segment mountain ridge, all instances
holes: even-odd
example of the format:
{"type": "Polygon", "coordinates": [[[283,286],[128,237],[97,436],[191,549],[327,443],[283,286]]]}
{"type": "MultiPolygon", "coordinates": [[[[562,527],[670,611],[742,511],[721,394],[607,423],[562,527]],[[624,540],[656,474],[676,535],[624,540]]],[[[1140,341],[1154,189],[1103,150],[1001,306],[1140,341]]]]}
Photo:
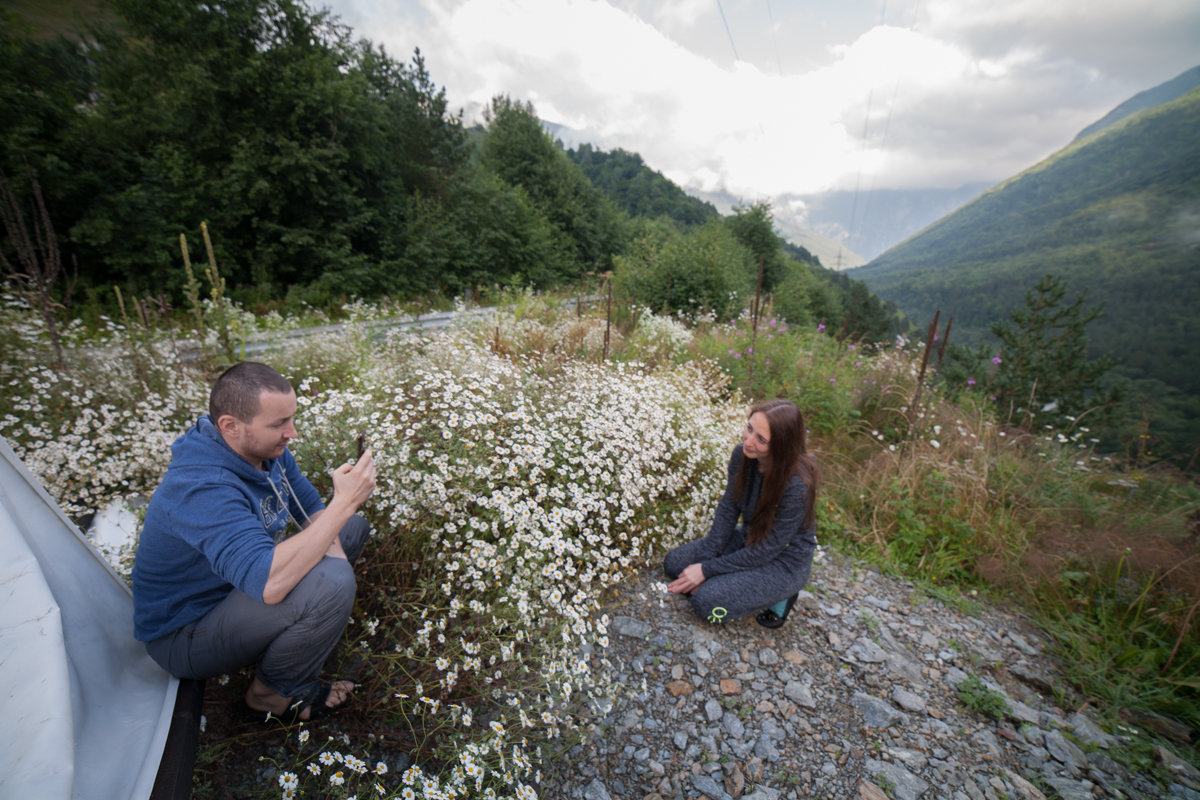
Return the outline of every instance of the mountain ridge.
{"type": "Polygon", "coordinates": [[[931,318],[936,309],[953,318],[957,340],[977,343],[988,340],[987,328],[1021,303],[1026,290],[1047,272],[1065,278],[1072,297],[1086,290],[1093,302],[1109,302],[1108,314],[1089,328],[1092,355],[1110,354],[1117,363],[1117,373],[1158,406],[1159,421],[1182,416],[1187,424],[1166,423],[1172,435],[1192,449],[1200,444],[1200,354],[1187,343],[1200,341],[1200,156],[1200,91],[1199,87],[1174,100],[1116,120],[1005,181],[850,274],[918,320],[931,318]]]}
{"type": "Polygon", "coordinates": [[[1080,140],[1138,112],[1152,108],[1177,99],[1200,85],[1200,66],[1196,66],[1157,86],[1138,93],[1120,104],[1103,117],[1082,130],[1074,139],[1080,140]]]}

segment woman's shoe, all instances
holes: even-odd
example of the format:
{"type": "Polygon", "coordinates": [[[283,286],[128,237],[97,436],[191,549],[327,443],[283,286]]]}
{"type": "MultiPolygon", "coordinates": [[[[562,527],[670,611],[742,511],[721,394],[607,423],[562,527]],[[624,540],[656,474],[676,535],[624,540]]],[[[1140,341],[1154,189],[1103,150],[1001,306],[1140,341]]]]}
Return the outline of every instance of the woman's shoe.
{"type": "Polygon", "coordinates": [[[798,599],[798,593],[788,598],[761,612],[756,617],[756,621],[762,626],[773,629],[781,627],[784,623],[789,615],[792,608],[798,599]]]}

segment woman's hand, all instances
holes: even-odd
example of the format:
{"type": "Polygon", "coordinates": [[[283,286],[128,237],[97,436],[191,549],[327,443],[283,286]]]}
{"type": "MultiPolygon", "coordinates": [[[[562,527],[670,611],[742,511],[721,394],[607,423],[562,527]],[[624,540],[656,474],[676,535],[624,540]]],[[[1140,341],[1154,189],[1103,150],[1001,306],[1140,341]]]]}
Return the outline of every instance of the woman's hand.
{"type": "Polygon", "coordinates": [[[688,566],[681,572],[680,576],[670,583],[667,587],[668,592],[686,594],[692,592],[702,584],[706,580],[699,562],[688,566]]]}

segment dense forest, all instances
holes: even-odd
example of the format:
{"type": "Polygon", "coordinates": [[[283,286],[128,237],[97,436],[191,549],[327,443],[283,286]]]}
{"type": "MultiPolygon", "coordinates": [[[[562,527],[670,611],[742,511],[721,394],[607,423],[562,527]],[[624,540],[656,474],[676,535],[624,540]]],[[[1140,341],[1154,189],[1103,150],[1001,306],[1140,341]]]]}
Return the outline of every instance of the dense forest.
{"type": "Polygon", "coordinates": [[[532,105],[505,96],[494,98],[480,131],[468,130],[430,74],[419,51],[403,63],[329,16],[293,0],[114,0],[110,9],[67,37],[35,36],[10,14],[0,24],[0,134],[6,203],[4,251],[8,280],[33,292],[44,263],[56,262],[57,281],[41,288],[63,315],[91,317],[112,308],[114,291],[155,298],[161,308],[179,304],[187,289],[179,236],[198,247],[205,222],[230,296],[259,310],[302,303],[331,309],[348,298],[450,296],[492,286],[556,287],[613,271],[624,300],[667,310],[709,309],[731,316],[754,300],[759,259],[764,262],[766,291],[781,290],[777,310],[799,324],[819,320],[858,338],[883,338],[894,323],[888,308],[856,282],[835,281],[806,253],[786,252],[766,205],[739,210],[724,218],[624,152],[566,151],[543,128],[532,105]],[[659,260],[665,256],[688,280],[660,280],[659,260]]]}
{"type": "Polygon", "coordinates": [[[1086,327],[1091,356],[1110,356],[1114,367],[1106,382],[1126,396],[1123,422],[1105,435],[1187,464],[1200,450],[1200,253],[1196,230],[1200,183],[1200,88],[1172,101],[1127,117],[1075,143],[1038,165],[1004,183],[851,274],[916,318],[930,319],[937,310],[952,317],[956,342],[995,343],[989,332],[1045,274],[1060,277],[1071,297],[1086,295],[1087,306],[1103,312],[1086,327]]]}
{"type": "Polygon", "coordinates": [[[586,143],[576,149],[568,151],[570,158],[581,167],[591,183],[612,199],[623,211],[632,216],[650,218],[667,217],[683,229],[704,223],[719,216],[717,209],[709,203],[689,195],[658,172],[647,167],[639,155],[619,149],[609,152],[599,151],[586,143]]]}

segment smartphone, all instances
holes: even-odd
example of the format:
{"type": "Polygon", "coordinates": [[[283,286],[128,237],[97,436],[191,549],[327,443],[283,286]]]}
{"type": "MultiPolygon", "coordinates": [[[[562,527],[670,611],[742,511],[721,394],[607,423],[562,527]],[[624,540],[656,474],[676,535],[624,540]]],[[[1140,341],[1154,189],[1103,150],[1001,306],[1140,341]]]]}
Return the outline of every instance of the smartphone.
{"type": "Polygon", "coordinates": [[[359,434],[357,438],[357,448],[356,461],[360,460],[365,450],[365,434],[359,434]]]}

